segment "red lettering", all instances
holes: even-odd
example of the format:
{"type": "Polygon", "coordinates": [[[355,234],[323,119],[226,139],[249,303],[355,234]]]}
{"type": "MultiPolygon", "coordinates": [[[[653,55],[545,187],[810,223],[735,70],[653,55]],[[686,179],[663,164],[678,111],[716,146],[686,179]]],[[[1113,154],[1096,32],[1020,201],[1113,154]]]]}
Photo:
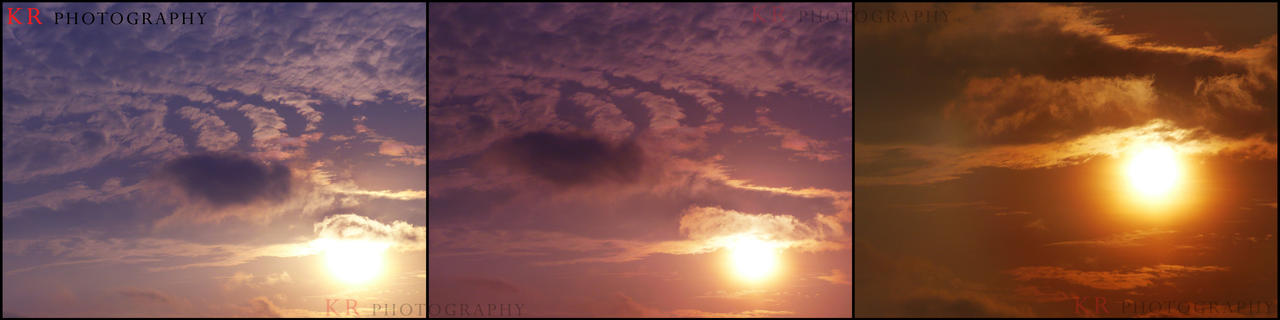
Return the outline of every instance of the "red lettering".
{"type": "Polygon", "coordinates": [[[357,304],[355,300],[348,299],[347,302],[347,312],[348,316],[351,312],[351,311],[355,311],[355,315],[359,316],[358,310],[356,308],[356,304],[357,304]]]}
{"type": "Polygon", "coordinates": [[[38,8],[28,8],[28,24],[31,24],[31,19],[35,19],[36,20],[36,24],[42,24],[42,23],[38,18],[39,11],[38,8]]]}
{"type": "Polygon", "coordinates": [[[1106,302],[1105,298],[1101,297],[1095,297],[1095,315],[1098,311],[1098,308],[1101,307],[1101,308],[1104,312],[1104,314],[1109,314],[1109,311],[1107,311],[1106,306],[1106,302]]]}
{"type": "Polygon", "coordinates": [[[333,308],[334,303],[338,301],[339,300],[334,300],[326,299],[327,306],[326,315],[328,316],[331,312],[335,314],[338,313],[333,308]]]}
{"type": "Polygon", "coordinates": [[[760,17],[758,13],[758,8],[759,7],[753,6],[753,22],[758,22],[763,20],[764,19],[760,17]]]}
{"type": "Polygon", "coordinates": [[[775,6],[773,12],[774,18],[774,22],[780,22],[785,21],[785,17],[783,16],[782,15],[783,8],[775,6]],[[781,17],[781,19],[778,18],[781,17]]]}
{"type": "Polygon", "coordinates": [[[1081,303],[1080,297],[1074,297],[1075,299],[1075,307],[1076,305],[1075,311],[1077,314],[1081,314],[1083,310],[1083,312],[1087,312],[1087,311],[1081,303]]]}
{"type": "MultiPolygon", "coordinates": [[[[8,10],[8,15],[9,19],[8,20],[8,24],[14,24],[15,22],[18,24],[23,24],[18,20],[17,20],[13,13],[14,8],[7,8],[8,10]]],[[[19,11],[21,10],[20,8],[19,11]]]]}

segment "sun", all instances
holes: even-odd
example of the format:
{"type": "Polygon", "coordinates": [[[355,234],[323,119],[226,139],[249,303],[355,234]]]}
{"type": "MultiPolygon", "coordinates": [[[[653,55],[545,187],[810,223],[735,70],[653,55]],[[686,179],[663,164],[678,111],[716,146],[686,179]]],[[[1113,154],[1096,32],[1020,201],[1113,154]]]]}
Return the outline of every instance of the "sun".
{"type": "Polygon", "coordinates": [[[355,285],[369,283],[381,273],[383,266],[384,253],[389,246],[387,243],[362,240],[348,240],[322,239],[318,243],[324,252],[326,265],[336,279],[345,284],[355,285]]]}
{"type": "Polygon", "coordinates": [[[766,279],[776,271],[778,264],[778,255],[776,245],[753,236],[739,236],[729,242],[729,251],[730,263],[739,279],[749,282],[758,282],[766,279]]]}
{"type": "Polygon", "coordinates": [[[1129,161],[1126,168],[1127,176],[1131,186],[1143,199],[1158,199],[1163,197],[1173,190],[1180,178],[1180,170],[1177,157],[1172,149],[1168,145],[1158,144],[1146,147],[1136,152],[1129,161]]]}

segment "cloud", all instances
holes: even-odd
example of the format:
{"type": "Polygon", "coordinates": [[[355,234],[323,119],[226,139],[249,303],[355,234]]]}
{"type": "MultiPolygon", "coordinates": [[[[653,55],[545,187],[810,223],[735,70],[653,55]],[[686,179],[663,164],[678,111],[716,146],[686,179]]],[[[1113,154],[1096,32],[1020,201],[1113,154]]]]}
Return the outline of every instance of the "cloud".
{"type": "Polygon", "coordinates": [[[51,210],[60,210],[65,204],[80,201],[99,203],[111,200],[130,197],[136,191],[142,188],[142,184],[137,184],[121,187],[119,178],[111,178],[106,181],[100,189],[91,189],[81,181],[75,181],[64,188],[51,191],[20,200],[3,203],[3,218],[16,217],[19,213],[36,208],[47,208],[51,210]]]}
{"type": "MultiPolygon", "coordinates": [[[[6,137],[3,152],[4,181],[10,183],[23,183],[33,178],[63,174],[94,167],[103,161],[137,156],[160,158],[172,157],[183,152],[184,144],[180,137],[164,130],[165,108],[157,98],[116,95],[104,95],[81,101],[69,101],[65,102],[98,106],[98,109],[78,110],[75,117],[65,117],[58,121],[63,114],[46,109],[46,104],[6,104],[4,129],[6,137]],[[33,115],[24,113],[28,108],[41,111],[33,115]]],[[[5,87],[6,97],[13,88],[6,82],[5,87]]]]}
{"type": "Polygon", "coordinates": [[[848,274],[838,269],[832,269],[831,274],[827,275],[818,276],[817,278],[831,283],[838,284],[851,285],[852,281],[848,274]]]}
{"type": "Polygon", "coordinates": [[[1015,293],[1023,299],[1042,303],[1049,302],[1071,301],[1078,296],[1059,291],[1044,291],[1035,286],[1020,286],[1014,289],[1015,293]]]}
{"type": "Polygon", "coordinates": [[[959,98],[944,108],[943,115],[967,122],[980,137],[1000,142],[1036,142],[1049,141],[1062,136],[1074,136],[1089,132],[1098,127],[1126,127],[1139,124],[1153,115],[1157,101],[1152,77],[1107,78],[1098,77],[1057,81],[1051,81],[1040,75],[1025,76],[1016,75],[1008,78],[971,78],[959,98]],[[1076,123],[1089,123],[1090,127],[1077,127],[1076,123]]]}
{"type": "Polygon", "coordinates": [[[293,184],[291,170],[282,164],[266,164],[239,155],[224,153],[192,155],[177,159],[167,164],[163,170],[164,176],[189,197],[216,207],[247,204],[262,200],[276,202],[281,201],[289,195],[293,184]]]}
{"type": "MultiPolygon", "coordinates": [[[[694,132],[677,132],[683,123],[717,123],[727,107],[720,96],[783,93],[809,96],[837,106],[833,114],[852,105],[852,37],[849,28],[802,25],[748,26],[750,5],[698,5],[674,12],[657,6],[630,6],[626,7],[528,4],[492,8],[461,4],[434,4],[431,11],[430,63],[430,159],[448,159],[483,151],[488,144],[509,134],[560,129],[572,125],[556,116],[561,83],[573,83],[590,89],[586,93],[633,97],[649,112],[647,130],[655,134],[698,135],[694,132]],[[480,23],[486,18],[515,19],[515,24],[496,25],[480,23]],[[621,84],[632,80],[661,87],[662,91],[621,84]],[[682,106],[677,101],[689,96],[697,105],[682,106]],[[686,21],[690,24],[666,24],[653,21],[686,21]],[[493,41],[510,44],[502,47],[484,45],[493,41]],[[479,114],[488,120],[483,122],[470,121],[479,114]],[[460,97],[480,97],[470,103],[460,97]],[[707,43],[733,44],[710,47],[707,43]],[[705,118],[693,108],[703,108],[705,118]]],[[[623,122],[610,120],[611,125],[595,125],[613,117],[609,111],[602,112],[609,117],[589,116],[592,131],[598,126],[620,131],[623,122]]],[[[780,5],[785,10],[816,9],[811,5],[780,5]]],[[[849,8],[850,4],[833,4],[816,7],[837,10],[849,8]]],[[[614,137],[616,131],[594,133],[614,137]]]]}
{"type": "Polygon", "coordinates": [[[946,10],[954,17],[984,16],[988,19],[954,19],[935,28],[908,28],[901,24],[862,24],[855,32],[859,58],[858,91],[868,93],[858,97],[855,130],[861,144],[1020,144],[1070,140],[1102,130],[1138,126],[1153,118],[1163,118],[1180,127],[1203,127],[1212,134],[1238,139],[1261,133],[1274,134],[1275,118],[1272,88],[1275,84],[1275,30],[1261,29],[1266,35],[1254,45],[1233,51],[1218,47],[1185,47],[1147,39],[1146,35],[1122,34],[1111,28],[1107,10],[1088,5],[1015,4],[969,4],[926,7],[909,4],[893,4],[880,9],[919,10],[946,10]],[[930,65],[927,82],[892,67],[907,64],[930,65]]]}
{"type": "Polygon", "coordinates": [[[660,133],[681,127],[680,122],[685,116],[681,109],[673,99],[648,92],[641,92],[635,96],[649,111],[650,115],[649,126],[649,130],[660,133]]]}
{"type": "Polygon", "coordinates": [[[300,137],[294,138],[283,132],[287,128],[283,118],[273,109],[246,104],[239,108],[253,124],[253,146],[258,150],[257,155],[263,158],[277,160],[289,159],[301,155],[308,141],[318,140],[322,134],[304,134],[300,137]]]}
{"type": "Polygon", "coordinates": [[[239,140],[239,136],[229,129],[225,123],[212,112],[191,107],[182,107],[177,113],[193,123],[193,128],[198,132],[197,145],[209,151],[222,151],[235,146],[239,140]]]}
{"type": "Polygon", "coordinates": [[[803,223],[789,215],[749,214],[717,207],[690,207],[680,219],[680,232],[693,241],[705,241],[727,247],[730,243],[724,242],[743,235],[754,236],[766,241],[775,241],[784,247],[793,247],[803,251],[823,251],[830,248],[822,240],[831,235],[842,235],[842,230],[832,230],[818,221],[809,224],[803,223]]]}
{"type": "Polygon", "coordinates": [[[506,281],[498,279],[494,279],[479,277],[463,277],[457,280],[461,284],[484,289],[490,291],[500,293],[517,294],[522,291],[516,286],[506,281]]]}
{"type": "Polygon", "coordinates": [[[965,297],[954,298],[938,295],[924,295],[906,300],[900,307],[903,314],[916,317],[922,316],[989,317],[1003,315],[1001,311],[996,310],[988,301],[965,297]]]}
{"type": "Polygon", "coordinates": [[[118,294],[125,297],[158,303],[167,304],[173,301],[173,298],[168,295],[155,290],[128,288],[117,291],[118,294]]]}
{"type": "Polygon", "coordinates": [[[1227,267],[1212,266],[1194,267],[1164,264],[1153,267],[1142,267],[1131,272],[1109,271],[1082,271],[1050,266],[1028,267],[1020,267],[1009,271],[1017,281],[1027,281],[1039,279],[1060,280],[1079,285],[1105,290],[1126,290],[1154,285],[1155,280],[1181,277],[1197,272],[1228,271],[1227,267]]]}
{"type": "Polygon", "coordinates": [[[670,312],[671,317],[686,318],[755,318],[778,317],[794,317],[796,312],[786,311],[765,310],[763,309],[749,310],[736,313],[727,313],[713,312],[691,309],[681,309],[670,312]]]}
{"type": "Polygon", "coordinates": [[[240,287],[255,288],[259,288],[281,284],[290,284],[294,282],[288,272],[273,273],[265,276],[256,277],[251,273],[237,272],[226,278],[223,284],[223,288],[229,290],[235,289],[240,287]]]}
{"type": "MultiPolygon", "coordinates": [[[[164,120],[170,110],[181,115],[182,109],[165,105],[176,96],[198,104],[215,104],[211,92],[235,92],[293,106],[307,122],[308,132],[320,122],[322,113],[314,109],[315,101],[379,100],[379,95],[401,97],[406,104],[426,108],[426,3],[355,6],[333,11],[271,5],[180,4],[164,5],[165,10],[214,12],[207,24],[171,30],[161,38],[148,29],[108,30],[35,29],[9,30],[3,34],[6,43],[25,43],[5,50],[5,78],[26,80],[4,82],[5,115],[4,182],[23,182],[36,177],[65,174],[92,167],[111,159],[166,159],[182,154],[184,145],[174,128],[165,128],[164,120]],[[273,19],[271,23],[232,23],[233,17],[283,9],[299,14],[273,19]],[[373,66],[373,73],[350,68],[352,58],[373,66]],[[356,17],[384,22],[378,24],[354,23],[356,17]],[[29,63],[53,58],[57,63],[29,63]],[[316,27],[337,25],[342,28],[316,27]]],[[[284,128],[271,114],[256,107],[243,109],[255,124],[255,144],[284,128]]],[[[219,150],[232,137],[211,121],[193,120],[201,136],[196,143],[219,150]]],[[[42,7],[47,11],[87,11],[101,9],[89,4],[52,4],[42,7]]],[[[156,12],[158,4],[119,4],[115,10],[156,12]]],[[[291,156],[287,150],[267,150],[275,157],[291,156]]]]}
{"type": "Polygon", "coordinates": [[[404,200],[425,199],[427,195],[427,191],[417,190],[403,190],[399,191],[385,190],[362,190],[355,187],[354,183],[347,182],[333,185],[336,186],[333,190],[338,193],[344,194],[369,196],[375,198],[380,198],[400,200],[404,200]]]}
{"type": "Polygon", "coordinates": [[[321,100],[314,99],[304,94],[296,92],[289,92],[276,92],[264,94],[263,98],[267,101],[280,101],[282,104],[291,106],[295,108],[297,113],[303,117],[307,123],[305,130],[310,131],[316,130],[323,119],[323,113],[314,109],[313,105],[321,103],[321,100]]]}
{"type": "Polygon", "coordinates": [[[592,120],[592,130],[608,138],[612,141],[620,141],[629,137],[632,133],[634,129],[633,123],[627,120],[621,110],[616,105],[606,100],[608,97],[598,97],[589,93],[580,92],[573,95],[570,100],[579,105],[585,110],[586,116],[592,120]]]}
{"type": "Polygon", "coordinates": [[[804,223],[789,215],[749,214],[717,207],[694,207],[686,210],[680,221],[679,231],[688,239],[663,241],[642,241],[622,239],[596,239],[558,232],[522,231],[501,230],[490,232],[467,229],[432,229],[429,255],[435,257],[482,254],[515,256],[536,255],[540,252],[570,252],[575,258],[538,261],[534,265],[563,265],[585,263],[619,263],[639,260],[655,254],[687,255],[711,253],[731,246],[739,236],[754,236],[781,249],[792,249],[804,252],[837,251],[847,249],[849,239],[839,239],[843,232],[829,229],[829,225],[816,217],[813,222],[804,223]]]}
{"type": "Polygon", "coordinates": [[[546,132],[533,132],[497,143],[491,156],[498,162],[520,172],[534,176],[560,187],[568,187],[597,184],[606,182],[623,183],[636,182],[645,164],[644,151],[634,143],[627,141],[616,144],[608,142],[592,136],[546,132]]]}
{"type": "Polygon", "coordinates": [[[378,150],[377,154],[392,157],[392,161],[403,163],[416,166],[424,166],[427,160],[425,146],[410,144],[378,134],[373,130],[363,124],[367,117],[362,116],[358,116],[353,119],[356,124],[354,128],[356,132],[366,136],[366,141],[378,143],[378,150]]]}
{"type": "Polygon", "coordinates": [[[895,315],[956,317],[961,316],[979,316],[1028,317],[1036,315],[1031,309],[1019,303],[1006,294],[985,284],[977,283],[953,272],[948,268],[914,256],[907,252],[884,252],[859,239],[854,245],[854,313],[860,317],[890,316],[895,315]],[[896,257],[890,254],[904,254],[896,257]]]}
{"type": "Polygon", "coordinates": [[[253,139],[256,145],[260,148],[265,148],[267,143],[282,136],[282,131],[286,129],[286,125],[283,118],[273,109],[257,106],[250,104],[243,104],[239,109],[253,123],[253,139]]]}
{"type": "Polygon", "coordinates": [[[275,318],[282,317],[281,311],[271,300],[264,296],[260,296],[252,299],[248,302],[248,306],[244,310],[246,316],[253,317],[270,317],[275,318]]]}
{"type": "Polygon", "coordinates": [[[338,194],[366,196],[374,198],[379,198],[399,200],[413,200],[426,198],[428,192],[421,190],[415,190],[409,189],[397,191],[387,190],[367,190],[360,188],[353,180],[340,180],[336,182],[333,181],[333,174],[325,168],[330,164],[326,161],[318,161],[314,163],[310,172],[310,181],[315,184],[322,187],[325,191],[338,194]]]}
{"type": "Polygon", "coordinates": [[[203,244],[174,239],[154,238],[99,238],[95,235],[79,235],[75,236],[49,237],[30,239],[3,240],[4,254],[28,255],[46,252],[59,257],[49,262],[6,271],[6,276],[54,266],[89,264],[116,264],[159,263],[145,269],[149,271],[160,271],[177,270],[198,267],[222,267],[242,265],[261,257],[295,257],[315,254],[319,250],[309,243],[287,243],[263,245],[219,244],[203,244]],[[173,257],[190,258],[173,261],[173,257]]]}
{"type": "Polygon", "coordinates": [[[426,163],[423,146],[417,146],[394,140],[388,139],[381,139],[377,154],[392,156],[392,161],[394,161],[416,166],[424,166],[426,163]]]}
{"type": "Polygon", "coordinates": [[[1251,159],[1276,159],[1276,144],[1261,134],[1250,136],[1246,138],[1229,138],[1210,133],[1203,128],[1181,128],[1166,120],[1155,119],[1142,126],[1104,130],[1096,133],[1064,141],[1030,144],[983,147],[880,145],[854,144],[855,154],[861,154],[854,160],[855,166],[887,160],[893,157],[920,160],[913,166],[893,169],[891,173],[881,174],[864,171],[855,176],[855,185],[923,184],[951,180],[978,167],[994,167],[1018,169],[1048,168],[1075,165],[1100,156],[1120,157],[1146,145],[1157,143],[1169,144],[1177,153],[1186,155],[1205,154],[1251,159]]]}
{"type": "Polygon", "coordinates": [[[807,198],[831,198],[832,206],[836,211],[828,215],[818,214],[817,220],[827,225],[831,230],[842,230],[841,223],[851,223],[853,218],[852,209],[852,192],[810,187],[808,188],[774,187],[757,185],[745,180],[731,178],[726,175],[721,167],[712,167],[706,173],[706,177],[720,181],[730,187],[739,189],[757,191],[807,198]]]}
{"type": "MultiPolygon", "coordinates": [[[[196,257],[205,258],[203,262],[196,262],[158,267],[151,267],[146,270],[153,272],[177,270],[205,267],[228,267],[241,265],[262,257],[297,257],[313,255],[318,253],[320,249],[310,242],[302,243],[286,243],[256,246],[248,245],[202,245],[177,241],[168,241],[175,244],[174,248],[154,248],[149,252],[162,251],[170,255],[196,257]]],[[[146,244],[153,245],[147,242],[163,242],[169,240],[144,239],[146,244]]],[[[130,252],[126,249],[121,251],[130,252]]]]}
{"type": "Polygon", "coordinates": [[[1044,230],[1048,230],[1042,218],[1037,218],[1037,219],[1024,225],[1025,228],[1031,229],[1044,230]]]}
{"type": "Polygon", "coordinates": [[[1087,246],[1110,247],[1133,247],[1145,245],[1153,243],[1161,236],[1175,233],[1177,231],[1155,228],[1143,229],[1116,235],[1106,239],[1092,240],[1063,241],[1050,243],[1045,245],[1046,247],[1059,246],[1087,246]]]}
{"type": "Polygon", "coordinates": [[[1024,211],[1006,211],[1002,212],[998,212],[993,215],[999,216],[1014,215],[1025,215],[1030,214],[1030,212],[1024,211]]]}
{"type": "Polygon", "coordinates": [[[417,226],[401,221],[395,221],[390,224],[385,224],[373,219],[354,214],[340,214],[327,217],[322,221],[314,224],[314,231],[318,238],[323,239],[356,240],[362,240],[384,242],[401,251],[420,251],[426,249],[426,228],[417,226]]]}
{"type": "Polygon", "coordinates": [[[656,312],[656,310],[641,305],[628,296],[620,292],[615,292],[598,298],[585,304],[583,307],[586,313],[596,317],[644,317],[656,312]]]}
{"type": "Polygon", "coordinates": [[[803,135],[798,130],[781,126],[781,125],[763,115],[757,116],[757,123],[765,129],[765,134],[781,138],[780,147],[784,149],[794,151],[800,157],[818,161],[828,161],[837,159],[842,155],[831,148],[831,143],[803,135]]]}

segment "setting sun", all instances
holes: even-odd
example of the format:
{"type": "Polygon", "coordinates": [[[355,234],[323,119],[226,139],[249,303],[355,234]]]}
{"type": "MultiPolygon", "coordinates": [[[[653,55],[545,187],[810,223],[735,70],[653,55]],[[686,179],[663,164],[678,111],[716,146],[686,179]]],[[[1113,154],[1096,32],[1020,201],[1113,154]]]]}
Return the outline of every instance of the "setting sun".
{"type": "Polygon", "coordinates": [[[1180,170],[1176,156],[1172,149],[1166,145],[1154,145],[1143,148],[1135,153],[1127,165],[1126,170],[1130,185],[1143,197],[1148,199],[1160,197],[1168,194],[1178,182],[1180,175],[1180,170]]]}
{"type": "Polygon", "coordinates": [[[752,236],[743,236],[736,239],[731,245],[730,257],[731,263],[738,277],[749,282],[754,282],[764,280],[774,273],[778,263],[778,259],[775,245],[752,236]]]}
{"type": "Polygon", "coordinates": [[[390,245],[386,243],[358,240],[339,240],[325,239],[320,244],[324,251],[326,264],[336,279],[346,284],[362,284],[371,281],[382,271],[383,259],[383,254],[390,245]]]}

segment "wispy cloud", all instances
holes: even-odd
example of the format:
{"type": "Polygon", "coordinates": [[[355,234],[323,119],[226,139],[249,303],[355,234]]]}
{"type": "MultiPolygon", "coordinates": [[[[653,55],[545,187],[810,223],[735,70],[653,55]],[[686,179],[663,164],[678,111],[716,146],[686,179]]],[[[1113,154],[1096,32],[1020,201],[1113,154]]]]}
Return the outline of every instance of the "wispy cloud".
{"type": "Polygon", "coordinates": [[[1213,266],[1200,266],[1162,265],[1151,267],[1141,267],[1130,272],[1112,271],[1082,271],[1049,266],[1031,267],[1021,267],[1008,271],[1013,275],[1015,280],[1024,281],[1039,279],[1060,280],[1079,285],[1105,290],[1126,290],[1154,285],[1155,280],[1183,277],[1198,272],[1213,272],[1228,271],[1227,267],[1213,266]]]}

